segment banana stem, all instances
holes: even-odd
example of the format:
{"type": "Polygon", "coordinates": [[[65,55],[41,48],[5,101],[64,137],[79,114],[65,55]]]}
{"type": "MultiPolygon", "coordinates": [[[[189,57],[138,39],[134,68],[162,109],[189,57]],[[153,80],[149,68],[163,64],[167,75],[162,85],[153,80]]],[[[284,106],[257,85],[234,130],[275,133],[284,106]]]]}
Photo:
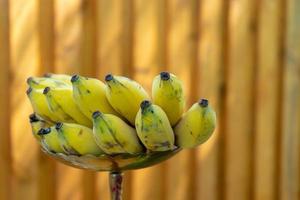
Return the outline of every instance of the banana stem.
{"type": "Polygon", "coordinates": [[[111,200],[122,200],[122,187],[123,173],[119,172],[110,172],[109,177],[110,188],[111,196],[111,200]]]}

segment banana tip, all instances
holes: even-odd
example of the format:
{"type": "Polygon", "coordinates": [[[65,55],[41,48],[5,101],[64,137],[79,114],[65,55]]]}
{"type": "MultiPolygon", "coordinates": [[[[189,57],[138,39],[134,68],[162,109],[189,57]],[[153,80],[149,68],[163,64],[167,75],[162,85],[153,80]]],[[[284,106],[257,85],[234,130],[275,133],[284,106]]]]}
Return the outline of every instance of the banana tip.
{"type": "Polygon", "coordinates": [[[63,124],[64,123],[59,122],[57,124],[56,122],[55,128],[56,130],[60,130],[62,128],[63,124]]]}
{"type": "Polygon", "coordinates": [[[95,119],[103,114],[99,111],[95,111],[94,113],[93,111],[92,118],[95,119]]]}
{"type": "Polygon", "coordinates": [[[50,90],[50,87],[45,87],[43,91],[43,94],[47,94],[50,90]]]}
{"type": "Polygon", "coordinates": [[[31,93],[33,89],[30,87],[26,90],[26,94],[29,95],[31,93]]]}
{"type": "Polygon", "coordinates": [[[199,101],[199,105],[202,107],[207,107],[209,103],[210,102],[206,99],[202,99],[199,101]]]}
{"type": "Polygon", "coordinates": [[[105,77],[105,81],[108,81],[106,82],[113,80],[113,75],[111,74],[107,74],[105,77]]]}
{"type": "Polygon", "coordinates": [[[33,78],[34,77],[28,77],[26,81],[28,85],[29,84],[32,82],[33,78]]]}
{"type": "Polygon", "coordinates": [[[77,81],[78,79],[79,81],[80,76],[76,74],[75,76],[74,74],[71,78],[71,82],[73,83],[77,81]]]}
{"type": "Polygon", "coordinates": [[[30,124],[31,123],[40,121],[37,117],[35,113],[33,113],[29,115],[30,124]]]}
{"type": "Polygon", "coordinates": [[[150,106],[151,104],[152,103],[148,100],[145,100],[141,102],[140,107],[142,110],[150,106]]]}
{"type": "Polygon", "coordinates": [[[38,132],[37,134],[39,135],[43,135],[47,134],[51,132],[51,128],[41,128],[38,132]]]}
{"type": "Polygon", "coordinates": [[[166,71],[160,73],[160,77],[161,79],[166,81],[170,79],[170,73],[168,72],[164,72],[166,71]]]}

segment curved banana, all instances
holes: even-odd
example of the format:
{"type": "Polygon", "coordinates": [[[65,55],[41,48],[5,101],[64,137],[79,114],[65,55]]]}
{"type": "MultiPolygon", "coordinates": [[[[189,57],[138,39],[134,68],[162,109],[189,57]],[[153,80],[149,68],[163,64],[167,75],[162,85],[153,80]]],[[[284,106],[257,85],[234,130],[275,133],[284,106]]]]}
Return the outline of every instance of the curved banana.
{"type": "MultiPolygon", "coordinates": [[[[66,113],[69,117],[69,119],[73,119],[80,124],[90,127],[92,127],[92,122],[84,115],[83,115],[78,107],[75,103],[73,97],[73,92],[71,88],[54,88],[46,87],[43,92],[46,96],[48,100],[50,107],[52,106],[50,105],[57,105],[60,109],[62,112],[66,113]]],[[[73,121],[71,120],[65,120],[68,121],[73,121]]]]}
{"type": "Polygon", "coordinates": [[[42,128],[38,133],[42,139],[41,141],[44,147],[48,150],[52,151],[56,153],[63,153],[65,152],[60,143],[58,136],[58,134],[54,127],[50,127],[48,128],[42,128]]]}
{"type": "Polygon", "coordinates": [[[47,73],[43,75],[45,76],[43,77],[45,77],[57,80],[62,81],[69,85],[71,85],[71,77],[70,75],[62,74],[47,73]]]}
{"type": "Polygon", "coordinates": [[[149,101],[146,100],[141,103],[140,108],[136,117],[136,121],[135,122],[137,133],[140,139],[146,148],[152,151],[165,151],[172,150],[177,147],[174,144],[174,134],[169,121],[168,120],[167,116],[163,110],[158,106],[153,104],[149,101]]]}
{"type": "Polygon", "coordinates": [[[118,117],[111,114],[104,114],[98,111],[93,113],[93,131],[96,142],[98,145],[105,153],[110,154],[126,153],[133,154],[139,153],[143,151],[143,148],[139,142],[135,129],[131,127],[118,117]]]}
{"type": "Polygon", "coordinates": [[[45,96],[43,93],[43,90],[39,89],[34,89],[30,87],[26,92],[28,97],[30,101],[34,111],[38,116],[47,121],[54,122],[60,121],[60,118],[57,116],[49,109],[46,97],[45,96]]]}
{"type": "Polygon", "coordinates": [[[196,103],[184,114],[182,118],[176,126],[175,128],[176,142],[177,145],[183,148],[192,148],[197,146],[205,142],[212,134],[216,126],[216,115],[212,108],[208,104],[208,100],[202,99],[197,103],[196,103]]]}
{"type": "Polygon", "coordinates": [[[57,123],[55,127],[58,133],[58,137],[59,137],[61,142],[63,143],[66,150],[70,153],[70,149],[72,149],[71,154],[74,154],[74,151],[81,155],[90,154],[95,155],[99,155],[103,153],[103,151],[99,148],[94,139],[93,133],[92,129],[86,127],[78,124],[66,123],[57,123]]]}
{"type": "Polygon", "coordinates": [[[103,113],[108,113],[118,115],[118,114],[111,106],[108,101],[106,97],[105,90],[106,85],[98,79],[90,78],[83,77],[78,75],[74,75],[71,80],[73,87],[73,95],[75,102],[78,106],[84,115],[90,119],[92,119],[92,115],[95,111],[99,110],[103,113]]]}
{"type": "Polygon", "coordinates": [[[50,124],[49,124],[45,121],[43,119],[39,119],[36,115],[37,114],[33,113],[29,115],[29,119],[32,131],[33,136],[39,141],[41,140],[41,138],[39,134],[38,133],[40,129],[45,128],[50,126],[50,124]]]}
{"type": "Polygon", "coordinates": [[[67,87],[71,87],[71,84],[67,84],[66,82],[60,80],[52,79],[54,78],[38,77],[29,77],[27,80],[27,84],[31,87],[35,89],[44,89],[46,87],[52,87],[56,88],[67,87]]]}
{"type": "Polygon", "coordinates": [[[179,120],[181,117],[184,110],[185,105],[185,101],[183,91],[182,82],[174,75],[167,72],[162,72],[154,78],[152,85],[152,93],[153,103],[159,106],[165,111],[172,126],[176,124],[179,120]]]}
{"type": "Polygon", "coordinates": [[[132,125],[134,125],[137,112],[138,112],[140,103],[144,100],[150,99],[147,93],[142,87],[141,85],[134,81],[125,77],[121,76],[114,76],[110,74],[106,75],[105,80],[107,85],[106,90],[106,96],[109,102],[115,110],[128,120],[132,125]]]}

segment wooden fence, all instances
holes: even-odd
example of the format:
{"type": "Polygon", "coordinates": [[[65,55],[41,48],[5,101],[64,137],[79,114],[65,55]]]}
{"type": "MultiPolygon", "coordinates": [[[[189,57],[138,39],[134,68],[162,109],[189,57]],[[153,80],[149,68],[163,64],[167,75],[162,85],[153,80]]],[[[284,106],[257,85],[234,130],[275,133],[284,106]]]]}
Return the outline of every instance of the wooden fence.
{"type": "Polygon", "coordinates": [[[106,173],[93,173],[74,169],[56,162],[41,153],[31,134],[27,117],[32,112],[25,94],[27,77],[48,72],[73,74],[78,73],[103,79],[104,75],[109,72],[125,75],[134,78],[149,89],[152,77],[162,70],[168,70],[179,76],[184,82],[189,104],[204,96],[210,100],[217,111],[218,127],[214,135],[205,145],[193,150],[185,150],[167,162],[150,168],[126,173],[124,199],[143,200],[171,199],[176,200],[215,200],[219,199],[234,200],[271,200],[275,199],[290,200],[300,199],[300,0],[130,0],[0,0],[0,196],[0,200],[21,199],[29,200],[78,199],[109,199],[106,173]]]}

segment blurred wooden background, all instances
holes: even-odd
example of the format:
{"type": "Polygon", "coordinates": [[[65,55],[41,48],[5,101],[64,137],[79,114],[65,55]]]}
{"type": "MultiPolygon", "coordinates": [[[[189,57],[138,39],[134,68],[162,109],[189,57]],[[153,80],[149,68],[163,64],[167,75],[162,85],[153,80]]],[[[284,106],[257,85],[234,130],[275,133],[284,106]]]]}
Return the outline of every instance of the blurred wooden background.
{"type": "Polygon", "coordinates": [[[172,159],[160,165],[147,169],[126,173],[125,200],[157,200],[161,199],[184,200],[215,200],[219,199],[234,200],[271,200],[275,199],[290,200],[300,199],[300,0],[111,0],[0,0],[0,196],[0,200],[21,199],[30,200],[109,199],[107,174],[86,172],[68,167],[53,161],[42,154],[31,134],[27,117],[32,112],[25,94],[27,77],[48,72],[89,75],[102,79],[106,73],[122,74],[134,78],[149,90],[153,76],[163,70],[168,70],[179,76],[184,82],[189,105],[201,97],[207,97],[216,109],[218,117],[218,127],[213,137],[201,147],[193,150],[185,150],[172,159]]]}

